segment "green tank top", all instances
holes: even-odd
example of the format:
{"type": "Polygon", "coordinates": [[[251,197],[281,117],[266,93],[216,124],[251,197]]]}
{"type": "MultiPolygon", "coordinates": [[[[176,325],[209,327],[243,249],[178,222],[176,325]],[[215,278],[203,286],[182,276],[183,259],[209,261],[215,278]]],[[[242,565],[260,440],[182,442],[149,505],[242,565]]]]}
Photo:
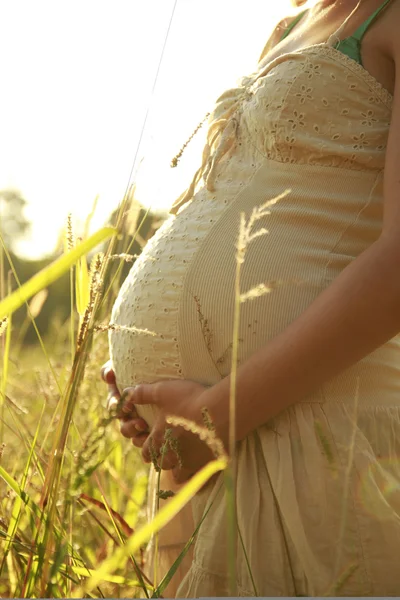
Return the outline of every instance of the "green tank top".
{"type": "MultiPolygon", "coordinates": [[[[376,19],[383,9],[388,5],[391,0],[384,0],[383,4],[359,27],[353,35],[341,40],[334,46],[336,49],[362,65],[361,52],[361,43],[364,36],[368,29],[376,19]]],[[[292,30],[302,18],[306,14],[307,10],[300,12],[285,31],[280,41],[286,38],[292,30]]]]}

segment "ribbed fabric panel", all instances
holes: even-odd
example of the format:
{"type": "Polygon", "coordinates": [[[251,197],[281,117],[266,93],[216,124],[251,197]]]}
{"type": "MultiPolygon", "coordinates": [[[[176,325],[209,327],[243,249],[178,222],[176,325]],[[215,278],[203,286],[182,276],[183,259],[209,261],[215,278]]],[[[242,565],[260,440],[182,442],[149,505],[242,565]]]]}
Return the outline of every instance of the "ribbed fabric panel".
{"type": "MultiPolygon", "coordinates": [[[[264,160],[253,177],[250,185],[243,189],[210,230],[192,261],[185,279],[179,314],[179,341],[184,377],[210,384],[229,373],[231,368],[231,353],[227,350],[232,341],[235,294],[236,252],[240,213],[244,212],[248,220],[253,209],[280,194],[295,180],[295,189],[270,209],[271,214],[258,223],[253,232],[262,226],[270,232],[252,241],[248,248],[241,276],[241,291],[245,292],[262,283],[281,281],[281,285],[268,294],[241,304],[239,359],[241,363],[283,330],[304,311],[344,268],[379,237],[382,223],[381,178],[379,174],[323,167],[283,164],[278,167],[274,161],[264,160]],[[210,333],[204,331],[194,297],[197,298],[210,333]]],[[[379,349],[305,401],[353,402],[357,376],[364,382],[360,403],[376,404],[376,393],[381,397],[381,403],[400,404],[399,342],[394,340],[383,349],[379,349]],[[385,390],[391,391],[385,399],[385,390]]]]}

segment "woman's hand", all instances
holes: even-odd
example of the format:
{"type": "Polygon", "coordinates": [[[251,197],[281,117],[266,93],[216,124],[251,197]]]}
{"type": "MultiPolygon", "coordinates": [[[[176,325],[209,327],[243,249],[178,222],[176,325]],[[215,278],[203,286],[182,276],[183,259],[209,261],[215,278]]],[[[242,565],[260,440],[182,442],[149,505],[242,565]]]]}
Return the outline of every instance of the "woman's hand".
{"type": "Polygon", "coordinates": [[[102,366],[101,375],[103,380],[108,386],[107,410],[111,413],[115,413],[116,417],[120,419],[120,431],[124,437],[132,439],[132,443],[137,447],[141,448],[148,437],[149,433],[149,427],[145,420],[139,417],[135,408],[132,404],[128,404],[122,399],[116,383],[115,374],[111,367],[110,360],[102,366]]]}
{"type": "Polygon", "coordinates": [[[125,389],[123,393],[125,404],[128,410],[134,409],[135,405],[143,405],[152,404],[158,408],[158,416],[150,433],[142,447],[142,455],[145,462],[157,461],[158,465],[164,470],[171,470],[176,483],[183,483],[214,458],[212,451],[196,434],[185,430],[182,426],[176,427],[168,424],[166,420],[168,416],[177,416],[193,422],[204,428],[201,410],[203,408],[202,395],[207,389],[200,384],[191,381],[175,380],[169,380],[150,384],[144,384],[125,389]],[[161,454],[163,445],[165,451],[161,454]]]}

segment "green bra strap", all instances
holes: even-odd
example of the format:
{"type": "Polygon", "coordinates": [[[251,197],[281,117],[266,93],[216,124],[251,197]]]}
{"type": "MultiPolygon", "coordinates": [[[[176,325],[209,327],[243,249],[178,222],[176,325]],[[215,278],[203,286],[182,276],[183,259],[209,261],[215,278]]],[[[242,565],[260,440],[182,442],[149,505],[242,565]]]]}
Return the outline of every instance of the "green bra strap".
{"type": "Polygon", "coordinates": [[[285,31],[282,36],[280,40],[281,41],[285,39],[289,34],[292,30],[302,18],[307,11],[308,10],[305,10],[298,14],[296,17],[285,31]]]}
{"type": "Polygon", "coordinates": [[[372,24],[384,8],[388,5],[391,0],[385,0],[381,6],[361,25],[351,37],[356,39],[360,42],[368,29],[372,24]]]}

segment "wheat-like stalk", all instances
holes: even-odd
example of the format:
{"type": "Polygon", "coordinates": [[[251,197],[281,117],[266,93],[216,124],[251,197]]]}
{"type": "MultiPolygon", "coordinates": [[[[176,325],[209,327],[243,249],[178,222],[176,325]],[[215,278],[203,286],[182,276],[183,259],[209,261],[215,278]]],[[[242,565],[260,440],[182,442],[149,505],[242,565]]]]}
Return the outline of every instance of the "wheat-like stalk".
{"type": "MultiPolygon", "coordinates": [[[[122,253],[120,254],[114,254],[109,256],[109,260],[118,260],[116,259],[123,260],[129,263],[134,261],[135,259],[139,258],[140,255],[136,254],[132,255],[133,254],[122,253]]],[[[147,257],[145,258],[149,258],[151,257],[147,257]]],[[[151,260],[155,260],[154,258],[151,260]]]]}
{"type": "Polygon", "coordinates": [[[217,458],[225,458],[227,461],[227,455],[222,441],[216,436],[215,431],[199,425],[192,421],[181,417],[171,416],[166,419],[167,422],[175,427],[181,427],[186,430],[198,435],[201,440],[205,442],[217,458]]]}
{"type": "Polygon", "coordinates": [[[212,334],[211,329],[210,330],[208,319],[205,318],[202,312],[199,296],[194,296],[195,301],[197,310],[199,317],[199,321],[201,326],[203,338],[204,338],[207,348],[210,354],[211,350],[212,334]]]}
{"type": "Polygon", "coordinates": [[[110,323],[108,324],[101,324],[94,327],[94,331],[125,331],[130,332],[136,334],[140,334],[154,336],[158,335],[156,333],[147,329],[141,329],[139,328],[120,325],[110,323]]]}
{"type": "Polygon", "coordinates": [[[183,154],[183,153],[190,142],[194,137],[208,118],[210,115],[210,113],[206,113],[205,117],[203,119],[197,126],[186,142],[185,142],[176,156],[172,159],[171,163],[171,167],[173,168],[177,167],[179,161],[183,154]]]}
{"type": "Polygon", "coordinates": [[[215,426],[212,420],[208,410],[206,407],[203,407],[201,411],[202,417],[206,428],[210,431],[214,433],[215,433],[215,426]]]}
{"type": "Polygon", "coordinates": [[[95,254],[91,262],[90,269],[89,273],[90,299],[89,303],[93,310],[94,303],[98,296],[101,292],[103,282],[100,277],[101,273],[101,269],[103,265],[104,259],[104,253],[100,252],[100,253],[95,254]]]}
{"type": "Polygon", "coordinates": [[[79,329],[77,340],[77,348],[80,348],[86,335],[91,317],[92,316],[95,304],[101,293],[102,286],[101,271],[104,260],[104,253],[97,253],[93,258],[91,262],[89,276],[89,301],[84,313],[79,329]]]}
{"type": "Polygon", "coordinates": [[[72,215],[70,212],[67,217],[67,224],[66,239],[66,243],[68,251],[71,251],[75,246],[75,238],[73,230],[72,219],[72,215]]]}

